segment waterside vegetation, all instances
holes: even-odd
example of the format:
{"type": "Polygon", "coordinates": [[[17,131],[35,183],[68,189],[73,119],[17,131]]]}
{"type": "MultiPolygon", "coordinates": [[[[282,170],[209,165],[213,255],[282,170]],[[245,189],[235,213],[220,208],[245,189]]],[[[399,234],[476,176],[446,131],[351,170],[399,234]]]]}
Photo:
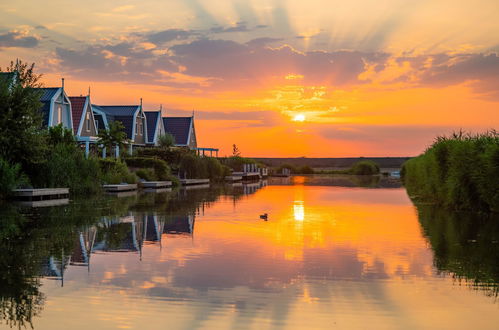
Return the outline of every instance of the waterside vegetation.
{"type": "Polygon", "coordinates": [[[486,212],[499,212],[499,133],[493,130],[482,134],[471,134],[463,132],[457,132],[448,137],[443,136],[436,138],[435,142],[421,155],[406,162],[403,166],[401,173],[404,184],[410,197],[417,203],[431,203],[448,208],[486,212]]]}

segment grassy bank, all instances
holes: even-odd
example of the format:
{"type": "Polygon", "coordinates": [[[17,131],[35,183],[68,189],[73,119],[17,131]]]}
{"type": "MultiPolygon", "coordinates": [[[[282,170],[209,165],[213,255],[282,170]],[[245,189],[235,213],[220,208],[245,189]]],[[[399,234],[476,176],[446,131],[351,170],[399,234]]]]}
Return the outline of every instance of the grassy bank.
{"type": "Polygon", "coordinates": [[[406,162],[403,166],[401,174],[404,184],[411,198],[416,201],[432,203],[450,208],[488,212],[499,212],[499,132],[491,131],[483,134],[475,135],[461,133],[456,133],[449,137],[438,137],[432,145],[421,155],[406,162]]]}

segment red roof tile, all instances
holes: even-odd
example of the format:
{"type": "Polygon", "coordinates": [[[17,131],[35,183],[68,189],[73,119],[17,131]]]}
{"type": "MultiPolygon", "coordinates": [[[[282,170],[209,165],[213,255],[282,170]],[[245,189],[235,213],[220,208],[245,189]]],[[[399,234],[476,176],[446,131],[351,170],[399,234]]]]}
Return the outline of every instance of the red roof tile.
{"type": "Polygon", "coordinates": [[[80,96],[78,97],[69,97],[71,104],[72,112],[73,124],[73,128],[76,136],[76,134],[77,134],[83,112],[87,96],[80,96]]]}

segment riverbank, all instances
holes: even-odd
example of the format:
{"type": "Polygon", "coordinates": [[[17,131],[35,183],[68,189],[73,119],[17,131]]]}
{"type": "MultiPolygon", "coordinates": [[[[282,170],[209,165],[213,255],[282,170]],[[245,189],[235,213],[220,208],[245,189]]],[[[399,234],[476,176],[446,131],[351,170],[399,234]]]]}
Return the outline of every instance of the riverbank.
{"type": "Polygon", "coordinates": [[[475,135],[457,133],[450,137],[438,137],[433,144],[421,155],[406,162],[402,169],[402,179],[409,195],[414,201],[434,204],[443,206],[447,208],[486,212],[499,212],[499,132],[491,131],[483,134],[475,135]]]}

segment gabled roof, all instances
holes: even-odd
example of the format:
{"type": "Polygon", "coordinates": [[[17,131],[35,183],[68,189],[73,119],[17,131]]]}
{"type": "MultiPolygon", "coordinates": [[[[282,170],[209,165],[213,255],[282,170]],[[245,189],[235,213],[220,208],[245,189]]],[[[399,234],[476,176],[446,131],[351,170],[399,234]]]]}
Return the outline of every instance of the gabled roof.
{"type": "Polygon", "coordinates": [[[50,106],[52,98],[58,93],[61,88],[57,87],[52,87],[54,88],[37,88],[34,90],[41,91],[40,101],[42,102],[42,106],[41,109],[43,116],[44,125],[48,125],[49,118],[50,112],[50,106]]]}
{"type": "Polygon", "coordinates": [[[100,109],[108,115],[117,116],[134,116],[137,111],[140,107],[139,105],[128,105],[118,106],[114,105],[108,106],[102,106],[101,104],[100,109]]]}
{"type": "Polygon", "coordinates": [[[163,120],[166,133],[171,134],[175,139],[175,145],[187,145],[189,141],[189,136],[190,134],[193,117],[163,117],[163,120]]]}
{"type": "Polygon", "coordinates": [[[99,123],[99,127],[104,124],[104,120],[98,112],[101,112],[105,114],[108,123],[117,120],[122,122],[126,134],[128,139],[133,139],[133,124],[134,116],[139,109],[140,111],[140,105],[130,105],[118,106],[114,105],[108,106],[96,105],[92,105],[92,108],[97,111],[95,118],[99,123]]]}
{"type": "Polygon", "coordinates": [[[158,121],[161,117],[161,111],[145,111],[144,113],[146,117],[148,131],[147,134],[147,142],[150,143],[154,143],[158,121]]]}
{"type": "Polygon", "coordinates": [[[77,133],[78,135],[78,131],[83,113],[87,98],[86,96],[81,96],[77,97],[69,97],[71,104],[73,123],[73,129],[76,135],[77,133]]]}

